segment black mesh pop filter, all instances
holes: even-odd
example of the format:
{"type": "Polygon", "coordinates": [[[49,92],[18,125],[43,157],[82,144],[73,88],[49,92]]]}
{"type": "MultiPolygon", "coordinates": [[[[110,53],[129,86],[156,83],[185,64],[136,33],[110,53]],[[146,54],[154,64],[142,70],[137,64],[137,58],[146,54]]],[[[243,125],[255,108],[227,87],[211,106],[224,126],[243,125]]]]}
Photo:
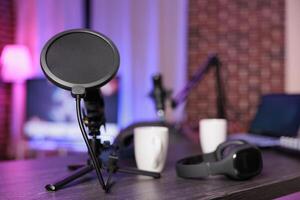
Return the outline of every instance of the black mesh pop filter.
{"type": "Polygon", "coordinates": [[[75,29],[63,32],[56,35],[49,40],[44,47],[41,54],[41,63],[42,69],[49,80],[58,86],[64,89],[70,90],[75,86],[79,86],[85,88],[101,87],[102,86],[113,78],[117,72],[119,67],[119,54],[117,49],[111,40],[99,33],[90,30],[82,29],[75,29]]]}

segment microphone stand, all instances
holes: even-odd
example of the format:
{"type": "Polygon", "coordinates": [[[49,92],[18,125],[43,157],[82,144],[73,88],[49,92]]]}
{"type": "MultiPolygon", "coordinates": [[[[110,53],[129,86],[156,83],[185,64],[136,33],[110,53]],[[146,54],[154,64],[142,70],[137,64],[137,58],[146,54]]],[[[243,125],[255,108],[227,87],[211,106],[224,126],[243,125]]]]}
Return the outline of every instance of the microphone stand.
{"type": "Polygon", "coordinates": [[[200,66],[198,70],[192,77],[192,78],[182,90],[172,99],[171,100],[171,104],[173,109],[175,108],[186,100],[191,90],[195,87],[197,83],[201,81],[206,73],[213,67],[215,67],[216,88],[217,94],[217,100],[216,104],[217,110],[217,117],[220,118],[226,118],[225,105],[226,102],[224,89],[222,84],[222,80],[220,71],[221,63],[219,59],[216,54],[211,54],[205,62],[201,65],[200,66]]]}
{"type": "Polygon", "coordinates": [[[155,178],[160,178],[160,173],[152,172],[141,170],[134,168],[127,168],[118,166],[118,162],[117,147],[110,145],[109,141],[105,141],[102,143],[98,136],[100,135],[100,127],[105,125],[104,102],[101,94],[99,89],[91,89],[86,92],[86,96],[84,98],[85,108],[87,113],[82,120],[81,116],[80,97],[76,95],[76,100],[78,121],[80,125],[81,130],[84,137],[85,141],[88,141],[87,148],[88,146],[90,157],[92,159],[88,159],[86,165],[72,165],[68,166],[69,170],[76,170],[74,173],[58,181],[53,184],[49,184],[44,187],[49,191],[56,191],[62,188],[69,183],[81,177],[95,169],[97,173],[98,180],[105,192],[109,192],[112,185],[111,180],[112,175],[117,172],[130,174],[139,175],[149,176],[155,178]],[[111,151],[106,165],[100,157],[103,151],[108,151],[111,151]],[[107,171],[108,177],[106,181],[104,179],[101,170],[107,171]],[[85,134],[84,125],[88,128],[89,132],[88,131],[89,139],[85,134]]]}

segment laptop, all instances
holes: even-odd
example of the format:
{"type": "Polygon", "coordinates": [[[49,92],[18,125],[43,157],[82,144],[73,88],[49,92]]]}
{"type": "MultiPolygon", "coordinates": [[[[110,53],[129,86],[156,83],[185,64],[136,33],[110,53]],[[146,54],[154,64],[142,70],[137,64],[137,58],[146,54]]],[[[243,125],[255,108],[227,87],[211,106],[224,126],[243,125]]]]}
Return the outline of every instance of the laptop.
{"type": "Polygon", "coordinates": [[[271,147],[279,145],[280,137],[297,137],[298,135],[300,123],[300,95],[292,94],[269,94],[262,97],[255,116],[250,125],[249,132],[247,133],[239,133],[230,135],[228,139],[241,139],[249,142],[255,144],[260,147],[271,147]]]}

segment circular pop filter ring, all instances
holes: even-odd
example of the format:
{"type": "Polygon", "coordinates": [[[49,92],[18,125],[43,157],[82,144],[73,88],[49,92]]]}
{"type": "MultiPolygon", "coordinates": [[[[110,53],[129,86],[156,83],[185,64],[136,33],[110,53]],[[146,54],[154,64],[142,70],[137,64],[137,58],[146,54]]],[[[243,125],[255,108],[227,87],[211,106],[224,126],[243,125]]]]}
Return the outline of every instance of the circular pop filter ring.
{"type": "Polygon", "coordinates": [[[51,38],[45,45],[42,51],[40,60],[43,71],[50,81],[63,89],[70,90],[75,86],[79,86],[88,89],[88,88],[101,87],[112,79],[118,71],[120,60],[118,50],[111,40],[102,34],[86,29],[73,29],[58,34],[51,38]]]}

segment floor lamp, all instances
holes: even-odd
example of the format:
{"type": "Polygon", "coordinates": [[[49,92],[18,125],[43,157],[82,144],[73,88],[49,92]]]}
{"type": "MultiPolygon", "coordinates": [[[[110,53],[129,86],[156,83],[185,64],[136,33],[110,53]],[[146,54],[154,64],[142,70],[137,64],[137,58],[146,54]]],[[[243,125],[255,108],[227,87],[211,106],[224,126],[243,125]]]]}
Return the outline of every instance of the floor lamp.
{"type": "Polygon", "coordinates": [[[25,98],[26,92],[24,83],[26,79],[30,76],[32,72],[31,63],[31,58],[30,53],[27,47],[23,45],[12,44],[10,45],[6,45],[3,50],[1,56],[1,80],[6,83],[11,83],[12,85],[11,115],[10,122],[11,125],[10,128],[11,137],[10,142],[9,154],[14,157],[19,158],[23,158],[22,145],[18,145],[21,142],[22,128],[24,118],[25,104],[25,98]]]}

